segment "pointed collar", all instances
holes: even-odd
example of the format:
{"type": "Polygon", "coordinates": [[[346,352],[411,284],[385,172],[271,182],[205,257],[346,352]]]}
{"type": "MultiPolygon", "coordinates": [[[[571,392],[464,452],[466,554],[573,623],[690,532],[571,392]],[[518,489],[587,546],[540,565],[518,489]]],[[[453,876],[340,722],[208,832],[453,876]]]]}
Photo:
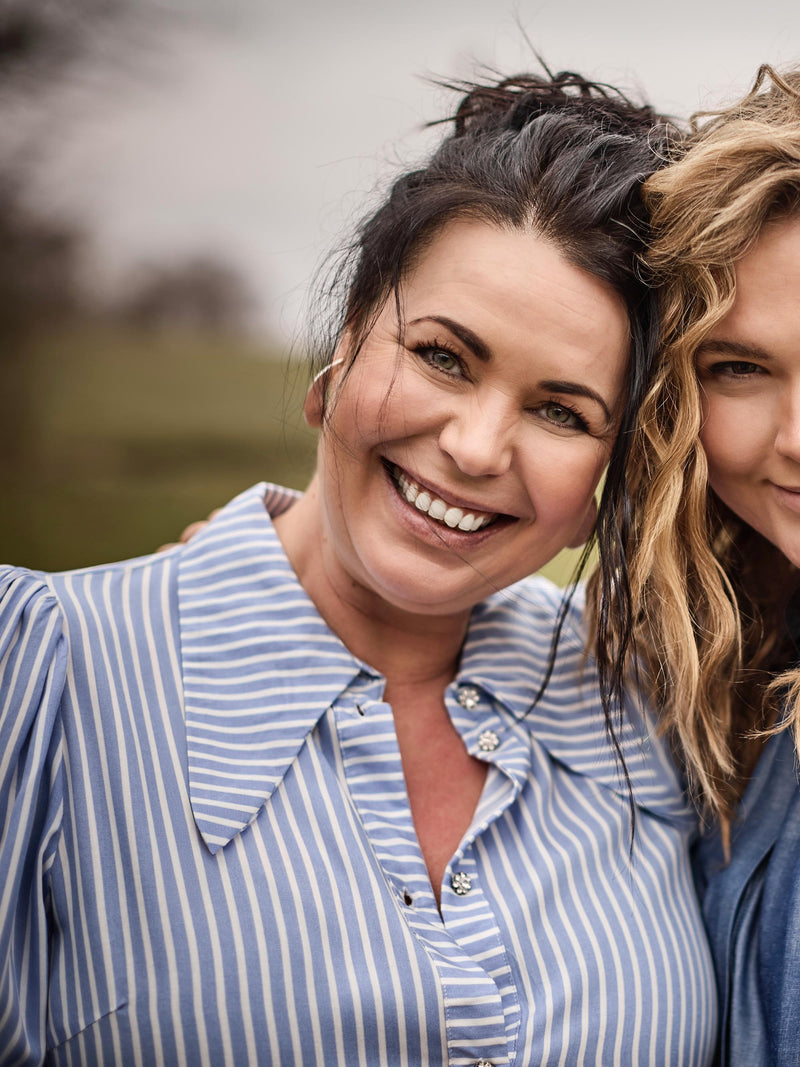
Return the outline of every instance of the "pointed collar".
{"type": "Polygon", "coordinates": [[[309,734],[326,710],[364,667],[329,629],[300,584],[282,548],[270,518],[288,509],[299,494],[262,483],[243,493],[222,510],[179,554],[178,590],[190,798],[195,820],[209,851],[216,852],[250,823],[280,782],[309,734]]]}
{"type": "MultiPolygon", "coordinates": [[[[552,636],[564,592],[544,578],[531,578],[497,594],[475,608],[456,683],[478,685],[508,709],[518,723],[549,755],[574,773],[590,778],[627,799],[627,786],[606,730],[593,658],[587,654],[582,591],[577,591],[565,619],[552,674],[542,696],[536,700],[550,660],[552,636]]],[[[633,696],[626,704],[623,724],[616,732],[631,781],[635,805],[663,818],[692,827],[697,820],[664,740],[657,736],[655,721],[633,696]]]]}
{"type": "MultiPolygon", "coordinates": [[[[195,820],[209,850],[215,853],[254,819],[292,764],[306,737],[329,707],[360,676],[378,677],[373,670],[353,656],[324,622],[293,571],[271,522],[298,498],[298,493],[261,483],[240,495],[180,551],[178,587],[190,798],[195,820]]],[[[547,669],[554,625],[563,592],[544,579],[529,579],[485,601],[474,609],[454,688],[479,686],[519,724],[514,733],[531,736],[559,763],[626,797],[628,792],[607,736],[591,657],[585,656],[579,597],[567,616],[552,676],[541,699],[534,702],[547,669]]],[[[630,704],[619,737],[637,805],[669,820],[694,822],[671,759],[648,718],[630,704]]]]}

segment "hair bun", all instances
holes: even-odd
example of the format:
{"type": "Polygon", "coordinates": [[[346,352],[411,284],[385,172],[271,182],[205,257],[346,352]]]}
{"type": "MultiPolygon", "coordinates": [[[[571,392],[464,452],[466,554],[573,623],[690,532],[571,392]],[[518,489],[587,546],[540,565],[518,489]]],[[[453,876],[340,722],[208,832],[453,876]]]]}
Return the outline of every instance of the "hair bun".
{"type": "Polygon", "coordinates": [[[455,125],[455,137],[484,132],[491,127],[518,131],[541,115],[557,111],[576,112],[585,117],[593,114],[606,125],[609,132],[637,132],[651,128],[660,121],[667,123],[648,105],[636,104],[613,86],[590,80],[572,71],[563,71],[550,75],[522,74],[504,78],[495,83],[445,83],[449,88],[465,93],[452,119],[455,125]]]}

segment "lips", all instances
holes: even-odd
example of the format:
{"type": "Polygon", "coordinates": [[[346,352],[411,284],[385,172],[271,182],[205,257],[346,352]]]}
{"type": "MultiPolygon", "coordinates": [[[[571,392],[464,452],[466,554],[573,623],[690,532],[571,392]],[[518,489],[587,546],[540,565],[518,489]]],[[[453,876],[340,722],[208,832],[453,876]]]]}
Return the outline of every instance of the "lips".
{"type": "Polygon", "coordinates": [[[780,485],[773,482],[774,490],[780,503],[786,508],[796,514],[800,512],[800,489],[792,486],[780,485]]]}
{"type": "Polygon", "coordinates": [[[467,533],[473,533],[483,529],[500,517],[497,512],[486,512],[456,505],[441,498],[433,491],[413,480],[396,464],[387,464],[392,479],[400,494],[406,501],[433,520],[446,526],[467,533]]]}

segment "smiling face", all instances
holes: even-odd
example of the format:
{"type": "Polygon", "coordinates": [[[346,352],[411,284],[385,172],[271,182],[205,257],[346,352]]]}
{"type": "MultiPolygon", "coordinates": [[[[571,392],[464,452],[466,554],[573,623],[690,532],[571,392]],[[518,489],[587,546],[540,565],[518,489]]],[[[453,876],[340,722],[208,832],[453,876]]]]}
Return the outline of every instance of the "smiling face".
{"type": "MultiPolygon", "coordinates": [[[[489,594],[537,570],[565,546],[584,541],[594,518],[594,491],[609,455],[623,392],[629,347],[628,319],[622,301],[604,283],[571,265],[552,245],[539,236],[472,220],[448,224],[404,282],[401,297],[403,325],[399,326],[394,299],[388,300],[347,374],[344,344],[338,354],[345,359],[328,382],[330,409],[320,439],[316,485],[321,513],[323,560],[334,587],[346,579],[402,610],[432,614],[463,613],[489,594]]],[[[312,425],[321,423],[319,391],[312,389],[306,411],[312,425]]]]}
{"type": "Polygon", "coordinates": [[[710,485],[725,504],[775,545],[795,564],[800,566],[800,217],[768,223],[751,251],[736,264],[736,295],[734,307],[705,340],[697,355],[697,367],[703,393],[704,417],[701,438],[708,460],[710,485]]]}

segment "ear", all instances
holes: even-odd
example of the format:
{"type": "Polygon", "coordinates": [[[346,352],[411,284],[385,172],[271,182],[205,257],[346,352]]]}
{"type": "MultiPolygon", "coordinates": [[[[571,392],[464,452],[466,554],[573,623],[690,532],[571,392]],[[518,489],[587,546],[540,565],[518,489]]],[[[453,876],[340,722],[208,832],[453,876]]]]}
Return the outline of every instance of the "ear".
{"type": "Polygon", "coordinates": [[[322,424],[326,393],[336,372],[336,368],[344,362],[343,357],[335,359],[320,371],[314,378],[308,390],[304,404],[303,413],[307,425],[314,429],[320,429],[322,424]]]}
{"type": "Polygon", "coordinates": [[[584,545],[591,535],[594,529],[598,512],[596,498],[593,496],[584,516],[580,526],[573,537],[568,544],[568,547],[575,549],[580,548],[584,545]]]}
{"type": "Polygon", "coordinates": [[[311,429],[321,429],[324,395],[324,387],[316,377],[311,384],[307,392],[303,407],[303,416],[306,423],[311,429]]]}

